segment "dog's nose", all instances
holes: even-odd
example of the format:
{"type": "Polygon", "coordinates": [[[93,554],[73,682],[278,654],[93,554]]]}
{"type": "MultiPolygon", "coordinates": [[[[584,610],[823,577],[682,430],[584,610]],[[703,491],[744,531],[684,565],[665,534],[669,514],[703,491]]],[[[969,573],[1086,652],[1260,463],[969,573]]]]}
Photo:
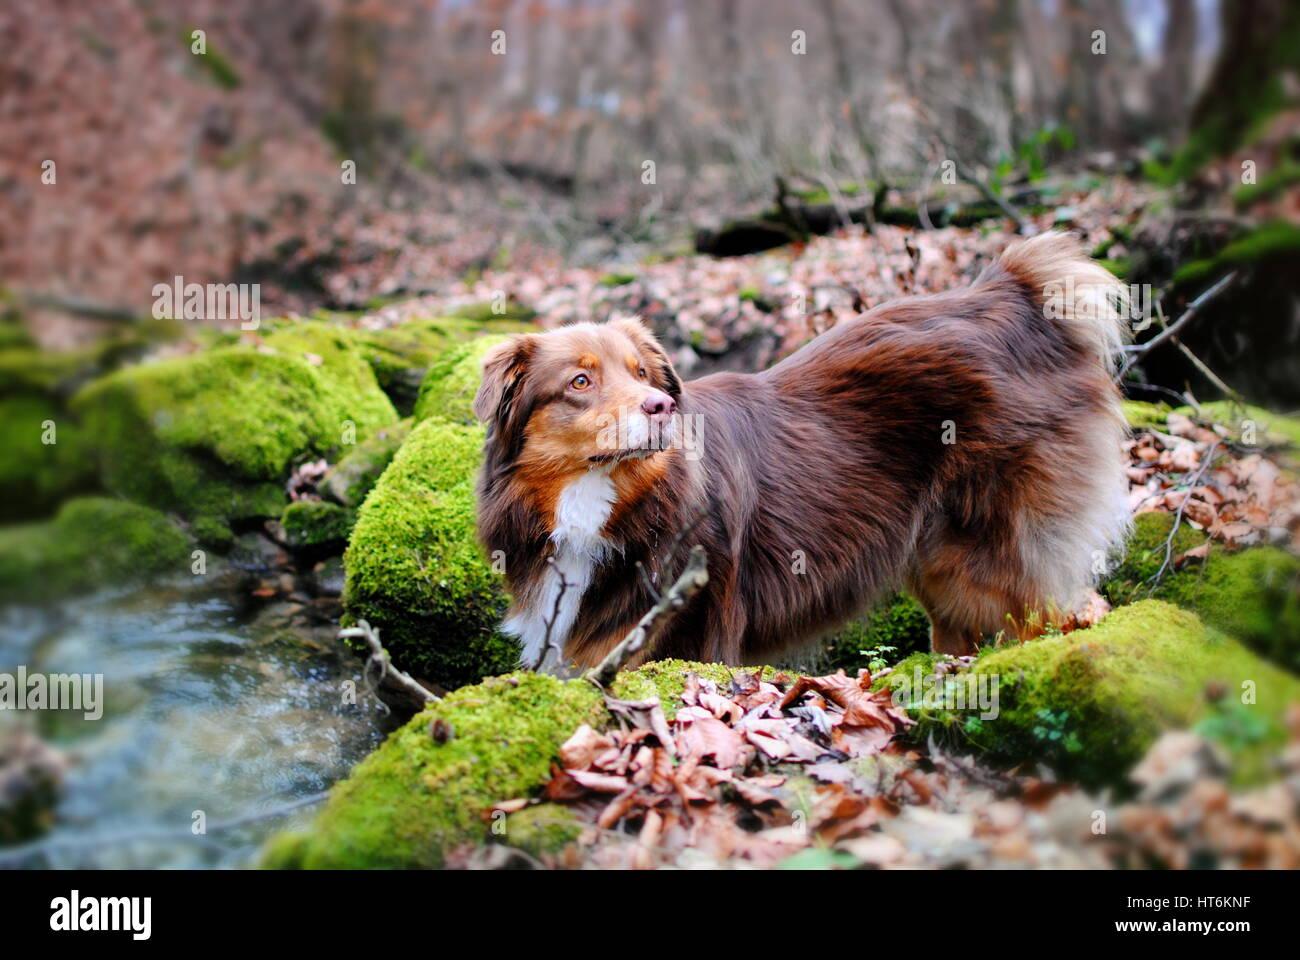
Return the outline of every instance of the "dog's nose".
{"type": "Polygon", "coordinates": [[[675,411],[676,405],[674,399],[663,391],[653,390],[642,401],[641,408],[644,413],[651,416],[671,416],[675,411]]]}

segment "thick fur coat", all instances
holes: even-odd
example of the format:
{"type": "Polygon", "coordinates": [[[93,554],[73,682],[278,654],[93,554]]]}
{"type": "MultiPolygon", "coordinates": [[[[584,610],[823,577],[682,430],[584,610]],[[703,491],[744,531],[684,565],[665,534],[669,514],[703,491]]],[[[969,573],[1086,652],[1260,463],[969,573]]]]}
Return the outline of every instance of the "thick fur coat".
{"type": "Polygon", "coordinates": [[[771,369],[755,374],[720,373],[682,384],[655,338],[635,319],[516,337],[489,352],[474,410],[489,425],[480,488],[480,535],[489,551],[502,551],[514,604],[505,628],[521,637],[523,663],[597,662],[653,603],[652,591],[672,582],[691,544],[702,543],[709,557],[709,584],[658,638],[650,655],[736,663],[761,661],[829,632],[894,588],[905,587],[926,607],[935,651],[965,654],[998,630],[1024,634],[1086,592],[1128,524],[1120,446],[1125,431],[1111,365],[1124,333],[1121,287],[1065,234],[1046,234],[1011,246],[970,288],[887,303],[829,330],[771,369]]]}

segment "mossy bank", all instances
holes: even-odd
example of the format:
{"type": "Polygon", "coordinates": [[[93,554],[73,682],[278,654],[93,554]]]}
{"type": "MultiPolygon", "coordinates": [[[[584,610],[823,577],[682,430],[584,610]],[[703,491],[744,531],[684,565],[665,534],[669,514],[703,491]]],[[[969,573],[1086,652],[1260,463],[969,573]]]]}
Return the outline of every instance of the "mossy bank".
{"type": "Polygon", "coordinates": [[[951,673],[932,685],[923,679],[934,674],[934,655],[915,654],[878,682],[889,686],[919,722],[911,735],[924,742],[933,735],[946,746],[982,751],[988,758],[1009,764],[1044,761],[1061,776],[1091,786],[1122,785],[1128,772],[1162,731],[1194,727],[1224,745],[1235,758],[1238,779],[1253,782],[1268,777],[1270,759],[1286,741],[1284,714],[1289,704],[1300,703],[1300,681],[1254,654],[1239,642],[1204,624],[1195,614],[1159,600],[1145,600],[1116,610],[1090,629],[984,651],[967,671],[951,673]]]}
{"type": "Polygon", "coordinates": [[[111,498],[90,497],[68,500],[51,521],[0,528],[0,605],[51,601],[107,586],[135,582],[147,577],[188,574],[191,563],[190,539],[165,515],[150,508],[111,498]]]}
{"type": "Polygon", "coordinates": [[[474,422],[470,408],[483,353],[500,338],[486,337],[452,350],[429,370],[417,407],[417,424],[361,507],[345,558],[348,577],[343,601],[350,622],[363,619],[380,628],[383,641],[399,665],[418,676],[451,688],[512,669],[518,661],[518,646],[497,631],[507,603],[501,566],[487,557],[477,541],[475,485],[484,439],[483,427],[474,422]]]}
{"type": "MultiPolygon", "coordinates": [[[[549,805],[531,807],[510,815],[493,815],[492,804],[536,795],[550,774],[561,745],[584,723],[600,729],[613,722],[596,687],[582,679],[563,681],[547,675],[517,672],[457,690],[408,721],[333,790],[325,808],[306,830],[274,836],[264,851],[263,866],[277,868],[430,868],[440,866],[448,852],[458,845],[502,842],[536,852],[565,843],[576,834],[565,810],[549,805]]],[[[690,671],[726,684],[733,672],[723,666],[664,660],[621,675],[610,692],[621,698],[658,697],[671,715],[690,671]]]]}

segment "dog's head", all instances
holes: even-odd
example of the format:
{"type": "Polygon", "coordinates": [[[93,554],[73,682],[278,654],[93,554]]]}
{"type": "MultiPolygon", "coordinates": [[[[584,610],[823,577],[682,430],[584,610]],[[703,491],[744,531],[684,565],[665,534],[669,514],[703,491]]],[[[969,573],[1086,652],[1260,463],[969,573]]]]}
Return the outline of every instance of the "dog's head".
{"type": "Polygon", "coordinates": [[[526,459],[560,473],[653,456],[675,441],[677,408],[682,386],[664,350],[639,320],[621,319],[602,324],[581,323],[542,334],[522,334],[491,349],[484,360],[482,381],[473,405],[476,416],[488,424],[490,461],[504,468],[526,459]]]}

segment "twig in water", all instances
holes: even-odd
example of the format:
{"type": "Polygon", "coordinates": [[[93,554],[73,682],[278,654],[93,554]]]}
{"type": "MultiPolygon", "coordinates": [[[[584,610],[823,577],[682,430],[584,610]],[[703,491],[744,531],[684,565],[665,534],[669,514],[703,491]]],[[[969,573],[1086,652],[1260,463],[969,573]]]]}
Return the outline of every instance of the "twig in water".
{"type": "MultiPolygon", "coordinates": [[[[373,668],[378,673],[377,679],[380,683],[387,677],[391,678],[397,685],[423,702],[434,702],[440,699],[404,672],[392,665],[389,655],[380,643],[378,630],[362,619],[353,627],[343,629],[339,633],[340,639],[355,638],[364,639],[371,651],[363,673],[369,685],[371,682],[370,673],[373,668]]],[[[378,689],[372,685],[372,689],[378,699],[378,689]]],[[[389,707],[379,698],[386,712],[389,707]]]]}
{"type": "Polygon", "coordinates": [[[698,545],[691,549],[686,565],[678,579],[661,598],[641,619],[618,645],[613,648],[600,663],[586,674],[586,678],[602,689],[608,686],[624,666],[653,640],[664,625],[690,601],[708,583],[707,556],[703,547],[698,545]]]}

